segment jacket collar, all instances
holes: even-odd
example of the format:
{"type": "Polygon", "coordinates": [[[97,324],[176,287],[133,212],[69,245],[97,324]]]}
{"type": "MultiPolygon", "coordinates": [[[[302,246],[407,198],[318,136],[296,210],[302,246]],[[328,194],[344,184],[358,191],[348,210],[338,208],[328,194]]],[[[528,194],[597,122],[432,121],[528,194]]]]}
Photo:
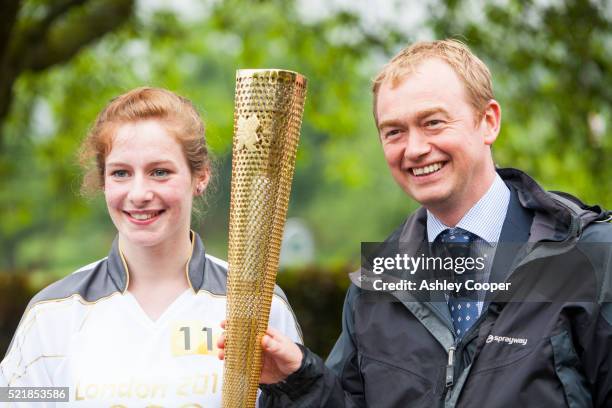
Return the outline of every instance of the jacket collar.
{"type": "Polygon", "coordinates": [[[531,241],[576,241],[581,235],[583,230],[586,226],[599,218],[601,214],[595,210],[602,210],[598,207],[587,207],[576,198],[566,193],[547,192],[530,177],[525,173],[519,170],[511,168],[497,169],[501,177],[516,189],[520,203],[525,208],[534,211],[534,218],[531,230],[531,241]]]}
{"type": "MultiPolygon", "coordinates": [[[[192,230],[190,234],[192,245],[192,253],[187,263],[185,270],[188,282],[192,290],[197,293],[203,285],[204,281],[206,261],[205,248],[199,235],[192,230]]],[[[108,273],[115,285],[122,293],[126,292],[129,286],[130,275],[127,263],[119,247],[117,236],[114,240],[107,259],[108,265],[108,273]]]]}
{"type": "MultiPolygon", "coordinates": [[[[519,201],[522,207],[534,211],[534,217],[530,233],[532,241],[573,241],[579,237],[584,227],[601,216],[594,210],[600,207],[587,207],[571,195],[546,192],[538,183],[525,173],[517,169],[511,168],[496,169],[500,177],[517,191],[519,201]]],[[[415,241],[415,237],[424,237],[426,233],[426,210],[421,207],[405,222],[399,235],[399,241],[415,241]]]]}

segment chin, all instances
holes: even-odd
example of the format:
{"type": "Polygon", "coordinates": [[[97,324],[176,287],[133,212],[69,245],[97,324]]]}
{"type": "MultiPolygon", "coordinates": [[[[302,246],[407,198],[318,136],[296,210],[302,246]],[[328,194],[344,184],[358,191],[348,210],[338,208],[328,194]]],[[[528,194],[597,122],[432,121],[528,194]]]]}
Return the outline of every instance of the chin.
{"type": "Polygon", "coordinates": [[[423,206],[429,208],[447,207],[451,200],[451,194],[441,191],[420,191],[416,192],[408,192],[409,195],[416,201],[423,206]]]}
{"type": "Polygon", "coordinates": [[[130,244],[130,245],[142,247],[153,247],[159,244],[164,241],[160,234],[156,232],[143,231],[135,232],[132,231],[128,233],[120,233],[120,234],[125,242],[130,244]]]}
{"type": "Polygon", "coordinates": [[[430,210],[437,210],[447,209],[452,200],[448,195],[444,194],[420,194],[422,195],[413,196],[413,199],[424,207],[430,210]]]}

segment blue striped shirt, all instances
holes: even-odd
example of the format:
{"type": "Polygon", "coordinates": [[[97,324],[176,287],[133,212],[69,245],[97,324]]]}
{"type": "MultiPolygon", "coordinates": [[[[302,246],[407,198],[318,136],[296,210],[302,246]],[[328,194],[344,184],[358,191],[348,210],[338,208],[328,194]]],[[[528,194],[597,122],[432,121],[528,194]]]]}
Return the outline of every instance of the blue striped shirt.
{"type": "MultiPolygon", "coordinates": [[[[501,234],[502,228],[507,212],[510,199],[510,191],[497,173],[494,181],[486,193],[481,198],[461,219],[456,226],[475,234],[477,237],[473,247],[476,253],[485,254],[485,267],[483,271],[483,275],[479,281],[488,282],[497,243],[501,234]]],[[[427,215],[427,235],[430,245],[442,231],[453,227],[447,226],[428,210],[427,215]]],[[[479,294],[478,309],[481,314],[486,292],[482,291],[479,294]]]]}

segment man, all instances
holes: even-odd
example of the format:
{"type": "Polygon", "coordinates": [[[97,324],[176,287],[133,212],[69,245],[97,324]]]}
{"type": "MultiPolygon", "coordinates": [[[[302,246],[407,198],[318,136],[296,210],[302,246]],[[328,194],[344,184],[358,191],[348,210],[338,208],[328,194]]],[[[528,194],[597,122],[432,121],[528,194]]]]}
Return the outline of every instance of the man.
{"type": "Polygon", "coordinates": [[[612,306],[610,302],[610,281],[612,277],[612,227],[604,222],[611,216],[597,207],[587,207],[571,196],[544,192],[530,177],[516,169],[495,169],[490,149],[500,130],[501,108],[494,98],[489,70],[464,44],[453,40],[417,43],[401,51],[380,73],[374,82],[374,114],[385,158],[398,185],[422,206],[388,238],[387,242],[420,242],[434,255],[449,242],[464,241],[470,249],[480,245],[493,255],[475,279],[482,283],[508,283],[518,289],[502,296],[477,290],[476,298],[462,298],[450,292],[437,299],[421,300],[396,292],[384,294],[395,301],[374,301],[356,279],[349,289],[344,304],[342,333],[327,361],[327,369],[316,355],[273,331],[263,338],[265,362],[262,378],[265,406],[328,407],[444,407],[570,406],[575,407],[612,406],[612,306]]]}

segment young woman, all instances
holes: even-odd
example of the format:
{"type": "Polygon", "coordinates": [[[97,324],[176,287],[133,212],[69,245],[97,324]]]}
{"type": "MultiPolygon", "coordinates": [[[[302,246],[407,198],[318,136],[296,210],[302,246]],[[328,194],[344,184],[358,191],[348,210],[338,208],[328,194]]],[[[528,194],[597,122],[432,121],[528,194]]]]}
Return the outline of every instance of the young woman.
{"type": "MultiPolygon", "coordinates": [[[[217,356],[216,344],[221,331],[220,322],[225,318],[227,263],[206,254],[198,234],[190,230],[193,199],[203,194],[210,178],[210,168],[202,121],[193,106],[188,100],[164,89],[138,88],[116,98],[101,112],[84,143],[83,156],[85,162],[93,163],[85,177],[85,187],[103,190],[109,214],[119,233],[107,257],[88,265],[45,289],[34,297],[28,306],[5,358],[1,364],[0,380],[11,386],[69,386],[69,406],[113,407],[220,407],[223,367],[217,356]]],[[[289,304],[278,289],[273,299],[270,325],[301,343],[299,330],[289,304]]]]}

